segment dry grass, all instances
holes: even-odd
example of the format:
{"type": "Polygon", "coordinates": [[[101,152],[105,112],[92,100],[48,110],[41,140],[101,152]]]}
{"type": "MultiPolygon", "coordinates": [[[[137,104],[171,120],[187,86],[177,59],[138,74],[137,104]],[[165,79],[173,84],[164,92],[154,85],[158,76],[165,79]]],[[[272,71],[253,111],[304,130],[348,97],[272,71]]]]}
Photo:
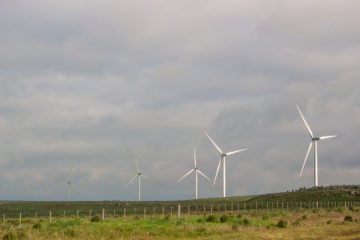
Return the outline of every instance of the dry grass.
{"type": "Polygon", "coordinates": [[[345,212],[321,210],[314,211],[310,210],[300,210],[296,211],[282,211],[272,212],[260,211],[244,212],[238,217],[230,214],[226,223],[221,223],[217,215],[217,222],[207,222],[204,215],[183,216],[186,218],[179,220],[174,219],[166,220],[160,218],[146,219],[141,218],[136,220],[133,218],[125,221],[121,218],[97,222],[90,222],[87,218],[77,219],[54,219],[53,223],[48,223],[48,219],[24,219],[21,229],[16,220],[9,220],[6,224],[2,224],[0,235],[2,239],[102,239],[155,239],[159,240],[168,239],[207,239],[211,240],[240,239],[340,239],[355,239],[360,238],[360,215],[359,211],[349,211],[345,212]],[[288,223],[286,228],[279,228],[276,225],[280,219],[288,223]],[[353,221],[344,221],[344,217],[348,215],[352,217],[353,221]],[[245,218],[248,223],[244,224],[245,218]]]}

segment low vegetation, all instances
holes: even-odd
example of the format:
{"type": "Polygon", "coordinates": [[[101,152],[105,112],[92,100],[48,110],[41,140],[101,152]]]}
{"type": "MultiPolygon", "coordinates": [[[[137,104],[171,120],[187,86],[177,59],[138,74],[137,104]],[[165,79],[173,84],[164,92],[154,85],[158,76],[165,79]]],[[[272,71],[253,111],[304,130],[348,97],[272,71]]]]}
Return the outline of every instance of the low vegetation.
{"type": "Polygon", "coordinates": [[[359,188],[356,184],[352,186],[335,186],[324,188],[301,189],[284,193],[261,195],[263,196],[235,197],[223,199],[207,199],[183,201],[158,202],[131,202],[115,201],[93,202],[0,202],[0,214],[3,213],[1,221],[0,239],[117,239],[251,239],[360,239],[360,195],[356,195],[359,188]],[[182,205],[180,219],[177,215],[177,205],[182,205]]]}

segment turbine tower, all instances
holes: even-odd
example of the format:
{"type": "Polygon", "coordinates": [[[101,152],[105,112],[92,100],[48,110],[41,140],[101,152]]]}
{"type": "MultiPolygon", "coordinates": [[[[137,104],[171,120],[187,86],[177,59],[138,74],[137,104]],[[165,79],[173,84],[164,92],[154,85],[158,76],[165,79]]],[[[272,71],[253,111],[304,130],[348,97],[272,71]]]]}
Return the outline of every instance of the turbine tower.
{"type": "Polygon", "coordinates": [[[195,199],[198,199],[198,173],[208,180],[211,181],[205,174],[201,172],[197,166],[196,153],[195,146],[194,148],[194,168],[189,171],[176,182],[179,182],[183,180],[183,179],[187,177],[190,173],[195,172],[195,199]]]}
{"type": "Polygon", "coordinates": [[[300,172],[300,176],[302,176],[303,170],[308,157],[312,147],[314,144],[314,186],[318,187],[318,141],[333,138],[338,136],[336,135],[334,135],[317,137],[314,135],[309,125],[303,115],[297,104],[296,106],[298,111],[304,123],[311,138],[311,141],[307,150],[305,158],[300,172]]]}
{"type": "Polygon", "coordinates": [[[141,179],[142,177],[148,179],[149,179],[149,178],[141,173],[137,160],[135,160],[136,162],[137,172],[135,176],[129,181],[127,185],[128,185],[136,179],[134,178],[138,178],[138,201],[141,201],[141,179]]]}
{"type": "Polygon", "coordinates": [[[208,132],[204,132],[209,139],[220,154],[220,159],[216,172],[213,184],[215,185],[216,179],[220,169],[221,164],[222,162],[223,174],[223,197],[226,197],[226,156],[229,156],[239,152],[247,150],[247,148],[233,151],[225,153],[220,149],[207,133],[208,132]]]}

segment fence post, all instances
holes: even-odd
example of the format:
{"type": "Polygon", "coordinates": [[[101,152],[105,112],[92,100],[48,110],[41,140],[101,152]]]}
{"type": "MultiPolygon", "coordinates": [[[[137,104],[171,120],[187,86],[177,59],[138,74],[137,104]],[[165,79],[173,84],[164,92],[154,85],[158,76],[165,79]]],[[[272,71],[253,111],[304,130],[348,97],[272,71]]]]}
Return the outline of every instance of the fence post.
{"type": "Polygon", "coordinates": [[[49,221],[51,224],[52,220],[52,212],[50,210],[49,215],[49,221]]]}
{"type": "Polygon", "coordinates": [[[37,218],[37,212],[35,212],[35,221],[37,218]]]}
{"type": "Polygon", "coordinates": [[[4,212],[3,217],[3,223],[5,226],[6,220],[6,214],[4,212]]]}
{"type": "Polygon", "coordinates": [[[190,217],[190,206],[188,204],[188,214],[190,217]]]}
{"type": "Polygon", "coordinates": [[[144,218],[145,220],[146,212],[146,207],[144,207],[144,218]]]}
{"type": "Polygon", "coordinates": [[[181,206],[179,203],[178,208],[177,215],[177,219],[180,219],[181,217],[181,206]]]}
{"type": "Polygon", "coordinates": [[[89,211],[89,217],[91,220],[92,213],[91,208],[89,211]]]}
{"type": "Polygon", "coordinates": [[[102,220],[106,219],[105,218],[105,209],[102,209],[102,220]]]}
{"type": "Polygon", "coordinates": [[[79,210],[77,210],[77,218],[79,218],[79,210]]]}
{"type": "Polygon", "coordinates": [[[19,220],[19,228],[23,227],[22,226],[22,215],[20,211],[19,220]]]}
{"type": "Polygon", "coordinates": [[[162,215],[164,219],[165,216],[165,208],[163,204],[162,209],[162,215]]]}
{"type": "Polygon", "coordinates": [[[170,209],[171,209],[171,211],[170,215],[172,216],[173,209],[172,205],[170,209]]]}
{"type": "Polygon", "coordinates": [[[154,219],[156,215],[156,209],[157,208],[153,207],[153,215],[154,219]]]}
{"type": "Polygon", "coordinates": [[[114,208],[113,213],[113,217],[116,218],[116,210],[114,208]]]}
{"type": "Polygon", "coordinates": [[[63,217],[65,220],[66,216],[66,211],[64,211],[63,217]]]}
{"type": "Polygon", "coordinates": [[[213,214],[213,207],[211,203],[210,207],[211,215],[213,214]]]}

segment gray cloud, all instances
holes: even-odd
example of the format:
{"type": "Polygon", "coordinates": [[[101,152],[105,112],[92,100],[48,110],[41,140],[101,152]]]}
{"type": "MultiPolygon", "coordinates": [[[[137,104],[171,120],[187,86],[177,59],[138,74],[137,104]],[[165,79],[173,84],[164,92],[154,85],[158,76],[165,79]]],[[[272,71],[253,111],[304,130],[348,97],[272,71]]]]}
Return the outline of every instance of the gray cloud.
{"type": "MultiPolygon", "coordinates": [[[[192,148],[197,146],[200,169],[213,178],[219,156],[203,133],[205,129],[224,150],[249,147],[248,151],[231,156],[228,161],[228,196],[281,191],[312,185],[312,158],[310,158],[302,178],[297,178],[310,139],[294,105],[299,104],[314,131],[320,134],[339,134],[339,138],[319,143],[319,184],[357,184],[360,171],[358,138],[360,134],[359,41],[360,35],[356,26],[360,4],[356,1],[305,1],[299,2],[279,1],[171,1],[102,1],[53,2],[33,0],[28,2],[12,1],[1,3],[0,14],[0,180],[4,199],[66,200],[66,187],[63,183],[74,165],[73,198],[79,200],[122,199],[126,200],[137,199],[136,185],[125,186],[136,171],[134,153],[138,158],[144,173],[152,179],[144,182],[143,199],[151,200],[192,198],[194,185],[191,178],[177,185],[176,180],[192,167],[192,148]]],[[[214,187],[201,179],[200,197],[221,196],[221,181],[214,187]]]]}

